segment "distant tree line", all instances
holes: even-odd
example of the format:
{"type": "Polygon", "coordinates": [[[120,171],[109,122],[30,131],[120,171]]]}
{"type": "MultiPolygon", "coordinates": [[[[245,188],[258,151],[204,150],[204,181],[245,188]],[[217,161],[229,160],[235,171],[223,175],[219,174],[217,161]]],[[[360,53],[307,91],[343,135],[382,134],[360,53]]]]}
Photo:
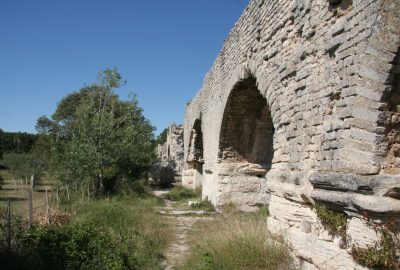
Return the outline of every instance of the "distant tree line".
{"type": "Polygon", "coordinates": [[[24,132],[6,132],[0,129],[0,159],[2,159],[3,154],[12,153],[27,153],[31,151],[38,136],[37,135],[24,132]]]}
{"type": "Polygon", "coordinates": [[[0,169],[7,169],[15,175],[16,177],[25,179],[26,181],[33,176],[38,181],[46,166],[45,162],[38,154],[35,150],[37,148],[36,143],[38,139],[38,135],[24,132],[6,132],[0,129],[0,169]]]}

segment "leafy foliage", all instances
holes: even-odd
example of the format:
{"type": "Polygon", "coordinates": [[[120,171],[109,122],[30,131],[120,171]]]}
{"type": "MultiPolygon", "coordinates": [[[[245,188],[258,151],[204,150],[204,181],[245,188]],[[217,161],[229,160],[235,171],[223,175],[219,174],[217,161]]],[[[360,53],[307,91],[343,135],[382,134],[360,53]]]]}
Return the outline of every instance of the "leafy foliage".
{"type": "Polygon", "coordinates": [[[38,119],[36,127],[40,134],[51,140],[51,158],[50,167],[58,176],[61,180],[67,183],[73,183],[78,186],[86,182],[94,182],[96,194],[114,192],[117,182],[137,178],[145,171],[153,159],[153,127],[143,115],[143,110],[139,105],[135,95],[130,95],[129,100],[121,100],[114,91],[124,84],[117,70],[107,69],[100,74],[98,83],[83,88],[78,92],[74,92],[62,99],[51,119],[44,117],[38,119]]]}

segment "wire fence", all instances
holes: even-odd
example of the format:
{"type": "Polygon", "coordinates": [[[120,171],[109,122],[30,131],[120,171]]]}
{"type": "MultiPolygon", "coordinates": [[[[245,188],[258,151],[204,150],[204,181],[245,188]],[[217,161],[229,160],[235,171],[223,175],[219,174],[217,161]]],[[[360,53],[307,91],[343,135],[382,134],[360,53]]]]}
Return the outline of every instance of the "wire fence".
{"type": "MultiPolygon", "coordinates": [[[[0,188],[5,186],[1,199],[5,203],[5,207],[0,208],[0,239],[1,249],[9,254],[15,247],[15,241],[22,226],[26,228],[31,226],[35,223],[43,225],[56,224],[66,224],[70,219],[70,215],[62,208],[63,202],[66,206],[71,200],[71,195],[68,186],[59,187],[49,186],[38,186],[34,188],[33,184],[15,180],[9,180],[6,184],[2,181],[0,188]]],[[[90,199],[90,192],[86,194],[82,190],[82,199],[90,199]]]]}

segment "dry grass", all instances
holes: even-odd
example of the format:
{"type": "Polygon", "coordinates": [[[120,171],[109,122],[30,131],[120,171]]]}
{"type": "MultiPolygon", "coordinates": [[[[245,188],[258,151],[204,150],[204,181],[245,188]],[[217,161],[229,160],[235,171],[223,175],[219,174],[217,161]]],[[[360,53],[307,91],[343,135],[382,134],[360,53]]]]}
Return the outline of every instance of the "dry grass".
{"type": "Polygon", "coordinates": [[[198,229],[193,236],[191,252],[186,261],[179,269],[186,270],[199,270],[218,269],[222,270],[249,269],[294,269],[287,246],[280,240],[270,234],[266,227],[266,215],[262,213],[235,213],[224,216],[214,222],[202,223],[198,225],[198,229]]]}

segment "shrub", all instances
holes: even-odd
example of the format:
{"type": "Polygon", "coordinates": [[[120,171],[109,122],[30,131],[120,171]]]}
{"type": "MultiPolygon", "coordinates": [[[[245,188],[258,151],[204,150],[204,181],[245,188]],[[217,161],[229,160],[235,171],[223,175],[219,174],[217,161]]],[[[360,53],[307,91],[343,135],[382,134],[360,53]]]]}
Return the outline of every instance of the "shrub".
{"type": "Polygon", "coordinates": [[[251,214],[230,214],[215,222],[202,224],[193,239],[194,244],[186,261],[179,269],[184,270],[198,270],[219,269],[223,270],[248,269],[294,269],[287,246],[269,233],[266,226],[265,216],[257,213],[251,214]]]}
{"type": "Polygon", "coordinates": [[[362,265],[373,269],[377,269],[400,270],[400,259],[396,252],[396,245],[391,234],[388,230],[380,229],[381,239],[379,245],[378,243],[373,247],[365,248],[361,248],[357,246],[352,246],[352,255],[355,260],[362,265]]]}
{"type": "Polygon", "coordinates": [[[198,190],[197,192],[194,190],[181,186],[176,186],[170,190],[166,197],[171,200],[180,201],[178,200],[183,200],[191,198],[199,197],[198,190]]]}
{"type": "Polygon", "coordinates": [[[315,208],[316,212],[322,224],[331,234],[336,235],[342,235],[345,233],[345,229],[347,224],[347,216],[343,213],[336,211],[331,210],[326,207],[325,205],[317,204],[316,203],[315,208]]]}
{"type": "Polygon", "coordinates": [[[216,211],[211,201],[207,200],[203,200],[195,203],[193,203],[189,206],[194,209],[204,210],[210,212],[216,211]]]}
{"type": "MultiPolygon", "coordinates": [[[[169,234],[169,227],[152,209],[160,203],[156,198],[140,199],[128,199],[124,197],[114,199],[100,200],[72,205],[76,212],[71,223],[63,226],[45,226],[35,225],[29,229],[21,219],[13,221],[12,228],[12,249],[10,255],[4,248],[0,250],[0,260],[5,269],[159,269],[162,258],[162,252],[167,242],[169,234]]],[[[0,235],[1,247],[6,247],[7,226],[0,224],[0,235]]]]}
{"type": "MultiPolygon", "coordinates": [[[[93,224],[80,224],[72,226],[45,226],[35,225],[30,228],[25,227],[21,224],[19,230],[16,236],[13,239],[14,245],[10,255],[3,250],[0,255],[1,260],[7,269],[124,269],[124,263],[121,255],[112,236],[93,224]]],[[[16,225],[12,229],[17,230],[16,225]]]]}

